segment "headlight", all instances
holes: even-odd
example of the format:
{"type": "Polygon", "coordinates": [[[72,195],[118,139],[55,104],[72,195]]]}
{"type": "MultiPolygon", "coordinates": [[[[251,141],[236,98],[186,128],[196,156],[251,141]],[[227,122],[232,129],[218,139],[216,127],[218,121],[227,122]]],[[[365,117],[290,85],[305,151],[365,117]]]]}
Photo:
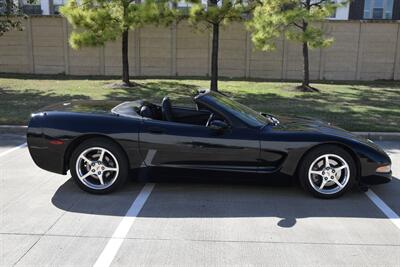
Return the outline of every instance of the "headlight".
{"type": "Polygon", "coordinates": [[[391,170],[391,165],[384,165],[386,166],[381,166],[376,169],[376,172],[379,173],[389,173],[391,170]]]}

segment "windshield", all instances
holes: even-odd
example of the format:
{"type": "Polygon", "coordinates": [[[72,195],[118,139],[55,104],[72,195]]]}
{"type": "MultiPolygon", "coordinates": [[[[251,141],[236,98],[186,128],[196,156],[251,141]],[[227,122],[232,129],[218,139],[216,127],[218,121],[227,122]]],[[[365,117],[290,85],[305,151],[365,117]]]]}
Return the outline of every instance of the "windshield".
{"type": "Polygon", "coordinates": [[[212,92],[211,94],[213,98],[215,98],[220,106],[227,110],[234,115],[248,124],[254,127],[258,127],[263,126],[267,123],[267,118],[262,115],[258,112],[227,97],[221,94],[215,93],[212,92]]]}

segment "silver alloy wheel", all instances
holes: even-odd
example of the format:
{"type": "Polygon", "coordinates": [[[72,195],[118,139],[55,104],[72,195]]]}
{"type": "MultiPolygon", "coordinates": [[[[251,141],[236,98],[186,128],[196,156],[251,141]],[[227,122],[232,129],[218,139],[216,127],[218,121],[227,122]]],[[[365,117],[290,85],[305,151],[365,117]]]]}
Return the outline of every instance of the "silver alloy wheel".
{"type": "Polygon", "coordinates": [[[104,148],[100,147],[92,147],[83,151],[79,156],[76,162],[76,173],[80,181],[86,186],[92,189],[99,190],[105,189],[111,186],[116,180],[118,176],[119,172],[119,165],[117,160],[115,156],[108,150],[104,148]]]}
{"type": "Polygon", "coordinates": [[[309,181],[312,187],[318,192],[322,194],[334,194],[344,189],[350,179],[350,168],[347,162],[341,157],[337,155],[333,154],[326,154],[319,157],[311,163],[308,174],[309,181]]]}

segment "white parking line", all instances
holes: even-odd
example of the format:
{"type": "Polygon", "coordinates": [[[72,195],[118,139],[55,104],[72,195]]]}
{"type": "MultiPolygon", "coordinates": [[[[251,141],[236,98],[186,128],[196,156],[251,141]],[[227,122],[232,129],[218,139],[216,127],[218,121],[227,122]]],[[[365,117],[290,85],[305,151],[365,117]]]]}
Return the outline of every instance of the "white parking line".
{"type": "Polygon", "coordinates": [[[366,194],[373,203],[385,214],[396,227],[400,229],[400,218],[387,204],[383,202],[383,200],[376,195],[370,188],[366,193],[366,194]]]}
{"type": "Polygon", "coordinates": [[[147,154],[144,160],[141,165],[141,167],[145,167],[153,165],[152,164],[153,159],[157,151],[158,150],[150,149],[147,154]]]}
{"type": "Polygon", "coordinates": [[[26,142],[22,144],[13,148],[8,150],[1,153],[0,152],[0,157],[2,157],[14,151],[27,146],[27,143],[26,142]]]}
{"type": "Polygon", "coordinates": [[[123,241],[130,229],[137,216],[141,210],[152,191],[154,187],[154,183],[147,183],[143,188],[129,209],[110,239],[94,265],[96,267],[106,267],[110,266],[118,251],[123,241]]]}

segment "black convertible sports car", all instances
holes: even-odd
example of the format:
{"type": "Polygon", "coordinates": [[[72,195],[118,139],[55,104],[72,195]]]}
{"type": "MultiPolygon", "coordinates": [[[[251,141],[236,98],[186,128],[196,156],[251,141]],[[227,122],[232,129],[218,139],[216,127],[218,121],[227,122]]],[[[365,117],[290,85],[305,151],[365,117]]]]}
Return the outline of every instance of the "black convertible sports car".
{"type": "Polygon", "coordinates": [[[165,97],[160,105],[145,101],[117,102],[79,101],[52,106],[32,115],[29,125],[27,137],[30,154],[37,165],[46,170],[65,175],[69,169],[74,180],[83,190],[93,193],[107,193],[116,189],[126,181],[130,169],[152,166],[196,170],[205,170],[289,175],[298,178],[301,186],[315,196],[323,198],[334,198],[340,196],[355,184],[375,184],[389,182],[391,178],[391,161],[387,154],[371,141],[356,136],[348,132],[325,123],[304,118],[275,117],[271,115],[257,112],[218,93],[203,90],[193,97],[195,108],[173,106],[169,98],[165,97]]]}

